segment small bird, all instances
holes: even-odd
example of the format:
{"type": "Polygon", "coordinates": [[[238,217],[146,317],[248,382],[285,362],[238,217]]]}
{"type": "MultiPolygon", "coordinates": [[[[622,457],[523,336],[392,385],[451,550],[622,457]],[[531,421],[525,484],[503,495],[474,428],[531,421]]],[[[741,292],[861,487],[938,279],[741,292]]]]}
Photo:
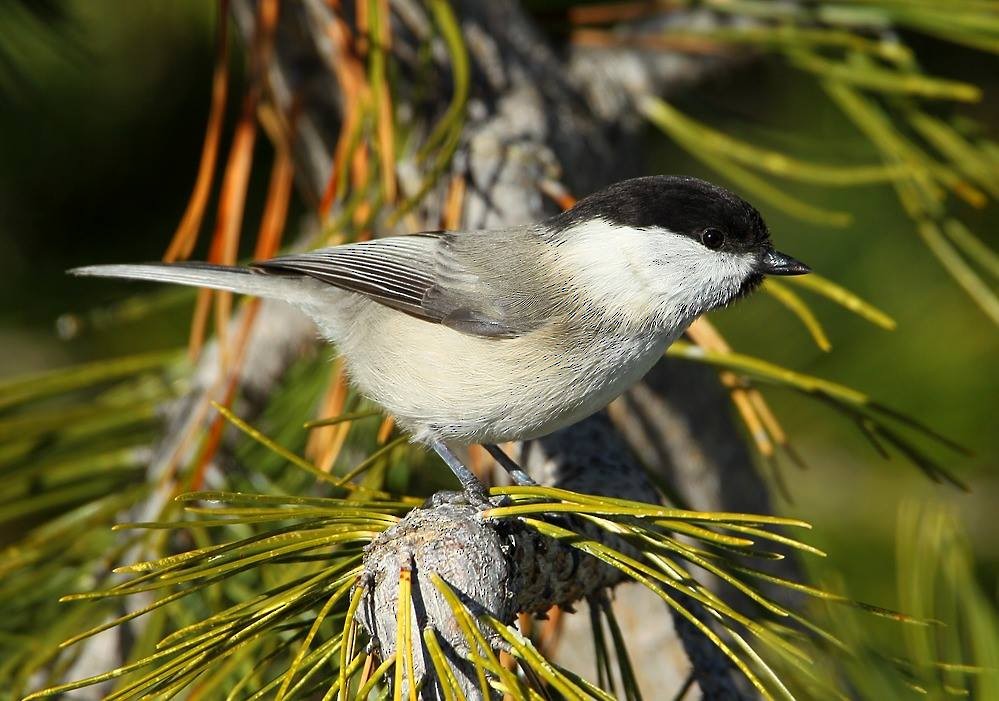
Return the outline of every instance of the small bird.
{"type": "Polygon", "coordinates": [[[542,222],[492,230],[416,233],[335,246],[234,267],[200,263],[95,265],[70,270],[75,275],[160,281],[223,290],[281,300],[304,310],[344,358],[351,380],[362,393],[386,409],[415,440],[432,448],[456,474],[470,500],[480,505],[487,503],[483,486],[453,452],[453,446],[482,444],[521,485],[534,483],[496,444],[542,437],[597,412],[641,378],[697,316],[751,293],[767,275],[799,275],[811,271],[806,265],[773,249],[765,221],[756,209],[730,191],[693,177],[652,176],[625,180],[581,199],[574,207],[542,222]]]}

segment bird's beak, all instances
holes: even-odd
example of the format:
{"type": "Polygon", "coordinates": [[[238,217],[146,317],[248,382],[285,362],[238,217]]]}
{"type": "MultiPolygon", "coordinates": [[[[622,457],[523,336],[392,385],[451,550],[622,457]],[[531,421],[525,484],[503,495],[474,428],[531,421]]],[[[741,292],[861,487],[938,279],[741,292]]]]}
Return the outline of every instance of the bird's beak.
{"type": "Polygon", "coordinates": [[[768,248],[761,259],[759,267],[759,272],[768,275],[776,275],[787,276],[807,274],[811,272],[811,268],[805,264],[772,248],[768,248]]]}

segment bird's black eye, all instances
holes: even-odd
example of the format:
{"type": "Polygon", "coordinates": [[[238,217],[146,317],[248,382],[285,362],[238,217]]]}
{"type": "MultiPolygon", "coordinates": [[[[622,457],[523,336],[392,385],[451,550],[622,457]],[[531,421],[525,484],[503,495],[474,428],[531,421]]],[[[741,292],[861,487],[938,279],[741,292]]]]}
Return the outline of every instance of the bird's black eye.
{"type": "Polygon", "coordinates": [[[708,228],[703,231],[701,235],[701,241],[703,245],[710,249],[715,250],[720,248],[725,243],[725,233],[716,228],[708,228]]]}

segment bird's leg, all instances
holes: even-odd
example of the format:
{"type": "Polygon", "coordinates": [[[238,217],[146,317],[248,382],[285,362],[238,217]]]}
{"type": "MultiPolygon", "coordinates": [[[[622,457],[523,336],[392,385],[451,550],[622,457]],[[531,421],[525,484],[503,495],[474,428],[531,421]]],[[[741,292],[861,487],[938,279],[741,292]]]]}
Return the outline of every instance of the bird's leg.
{"type": "Polygon", "coordinates": [[[493,506],[489,501],[488,494],[485,487],[451,450],[442,442],[438,440],[429,441],[430,447],[437,453],[458,479],[470,504],[479,508],[489,508],[493,506]]]}
{"type": "Polygon", "coordinates": [[[508,473],[516,485],[521,486],[536,486],[539,484],[534,480],[512,459],[496,444],[483,444],[483,446],[508,473]]]}

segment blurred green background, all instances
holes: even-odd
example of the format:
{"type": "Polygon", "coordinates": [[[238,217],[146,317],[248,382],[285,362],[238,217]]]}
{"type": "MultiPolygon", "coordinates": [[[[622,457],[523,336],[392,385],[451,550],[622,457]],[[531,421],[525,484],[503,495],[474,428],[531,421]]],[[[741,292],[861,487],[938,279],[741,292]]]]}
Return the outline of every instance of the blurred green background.
{"type": "MultiPolygon", "coordinates": [[[[177,347],[186,341],[190,303],[173,304],[151,317],[99,330],[86,325],[73,339],[61,339],[55,330],[58,317],[107,308],[137,289],[129,284],[68,278],[62,271],[74,265],[159,258],[183,211],[193,182],[207,113],[213,46],[213,4],[197,0],[80,1],[41,4],[30,14],[18,3],[0,4],[0,258],[0,377],[140,350],[177,347]]],[[[903,459],[882,460],[851,425],[821,405],[775,389],[767,394],[811,469],[803,472],[785,463],[794,503],[780,502],[782,512],[807,518],[816,526],[809,538],[831,555],[823,566],[842,573],[852,595],[890,607],[896,602],[893,554],[897,505],[906,500],[949,502],[969,530],[985,590],[996,594],[999,571],[999,351],[996,330],[924,248],[889,187],[834,189],[785,184],[789,191],[814,204],[851,212],[855,221],[846,229],[829,229],[804,224],[763,207],[778,245],[886,311],[899,322],[896,332],[885,332],[818,298],[810,298],[830,334],[833,352],[818,351],[799,322],[769,297],[760,296],[712,316],[738,350],[860,389],[970,447],[976,455],[967,459],[936,452],[949,468],[972,486],[970,494],[932,483],[903,459]]],[[[819,162],[869,163],[877,156],[808,79],[766,61],[719,79],[674,101],[685,112],[733,135],[819,162]]],[[[985,124],[999,124],[999,59],[921,40],[915,44],[929,72],[978,83],[986,89],[986,101],[964,110],[985,124]]],[[[721,180],[650,128],[650,172],[686,173],[721,180]]],[[[258,146],[245,226],[252,232],[260,213],[269,150],[258,146]]],[[[997,216],[995,209],[961,212],[974,231],[995,247],[997,216]]],[[[237,95],[240,57],[233,57],[237,95]]]]}

